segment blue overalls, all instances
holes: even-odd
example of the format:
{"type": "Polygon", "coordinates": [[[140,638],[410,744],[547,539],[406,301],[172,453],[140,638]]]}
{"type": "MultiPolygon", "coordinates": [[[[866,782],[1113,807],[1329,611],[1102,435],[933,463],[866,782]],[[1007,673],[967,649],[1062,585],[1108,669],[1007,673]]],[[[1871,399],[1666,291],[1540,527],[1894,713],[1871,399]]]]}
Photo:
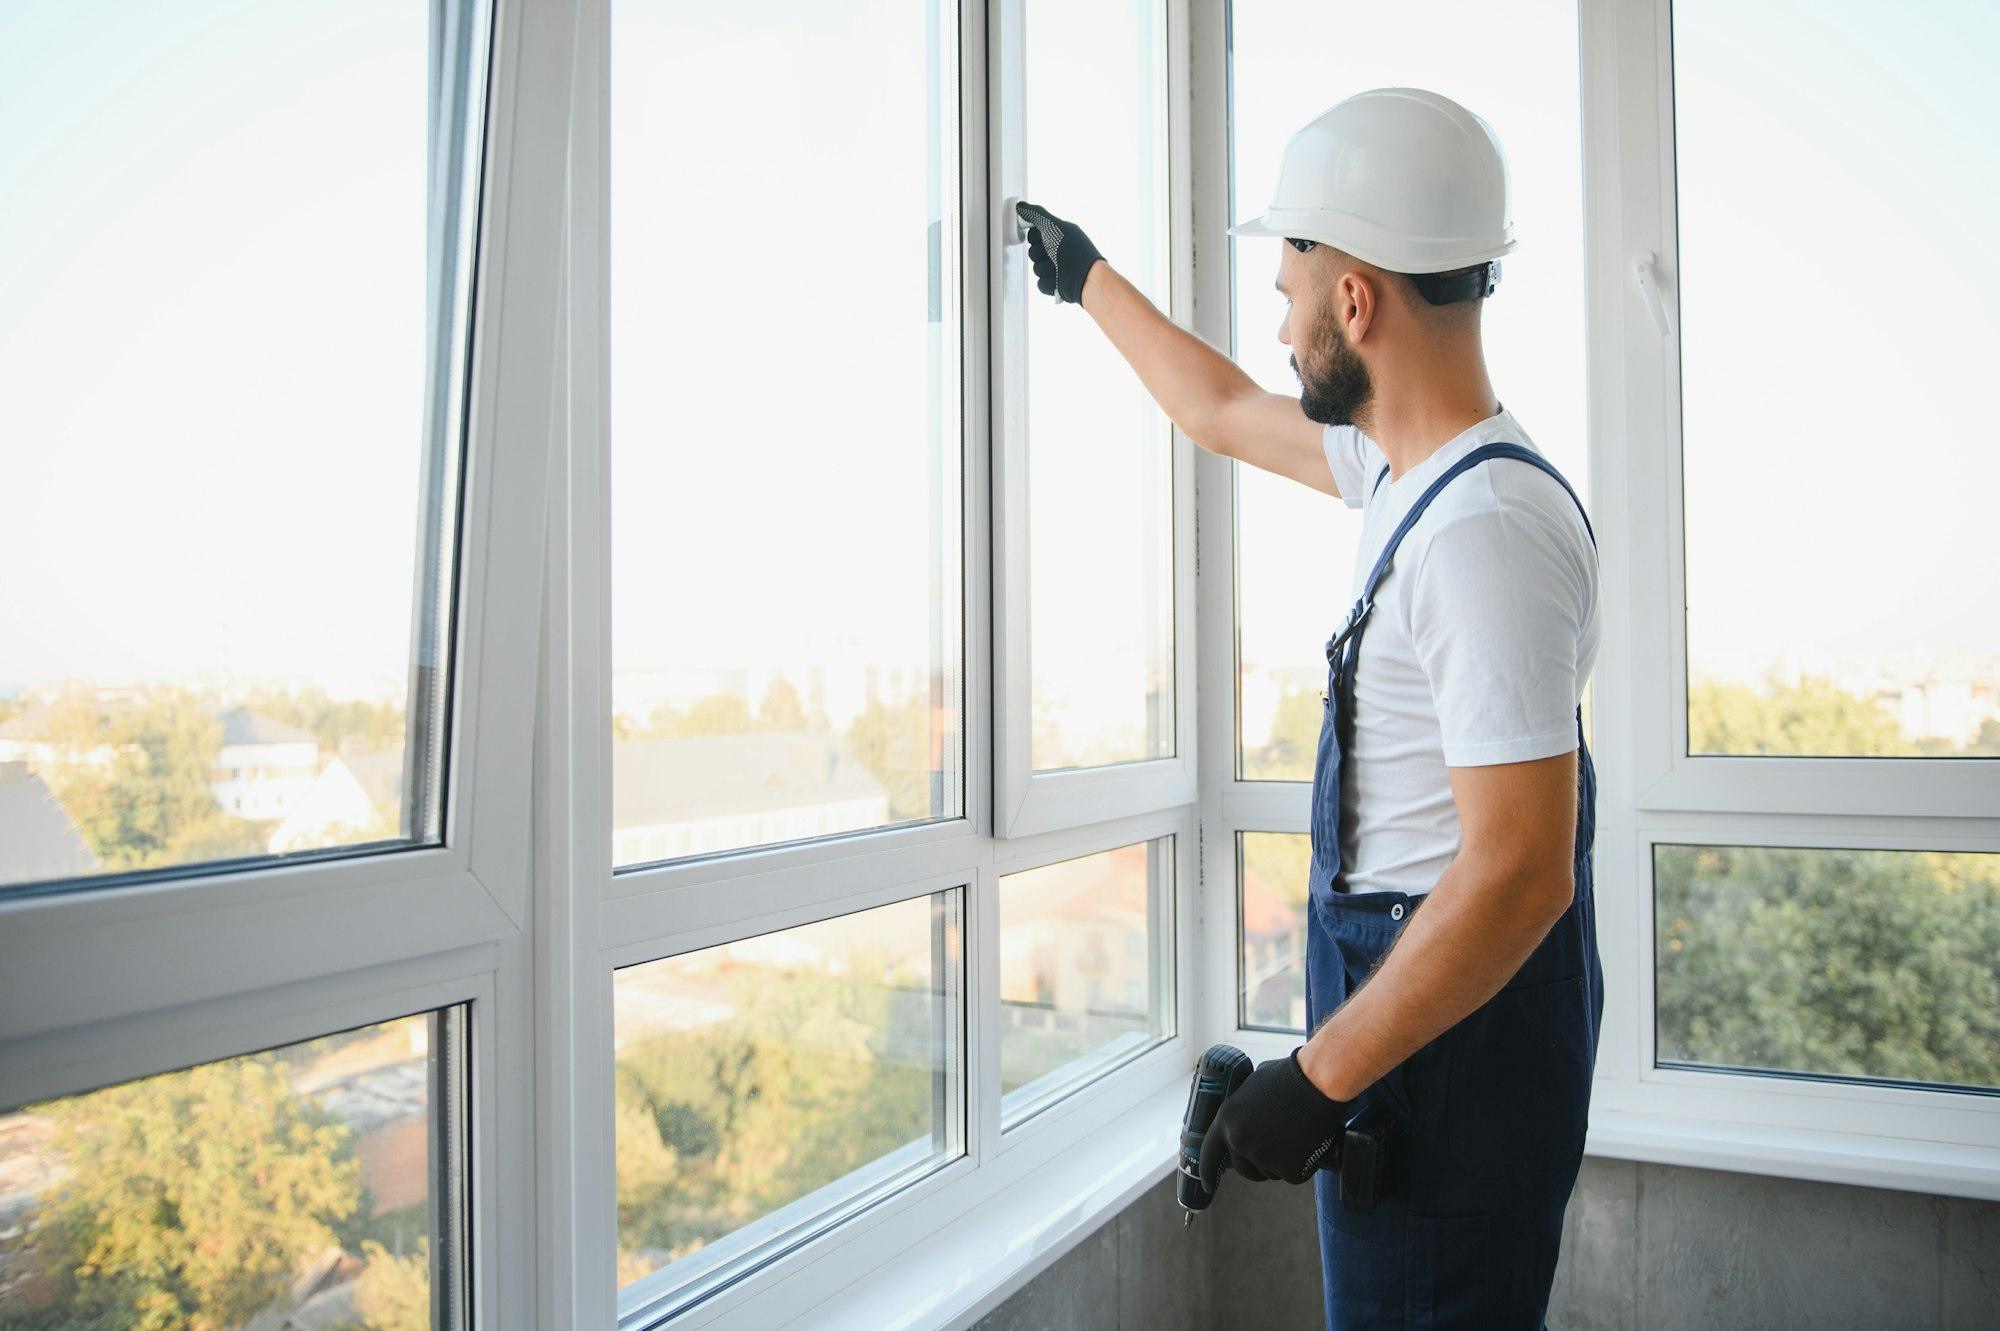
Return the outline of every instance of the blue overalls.
{"type": "MultiPolygon", "coordinates": [[[[1335,1172],[1315,1173],[1328,1328],[1541,1328],[1567,1204],[1581,1161],[1603,998],[1591,881],[1596,779],[1577,708],[1579,795],[1572,903],[1502,991],[1374,1084],[1356,1104],[1385,1110],[1400,1130],[1390,1158],[1389,1193],[1366,1215],[1344,1207],[1335,1172]]],[[[1306,974],[1307,1030],[1313,1030],[1371,972],[1426,897],[1394,891],[1349,894],[1340,873],[1341,760],[1352,749],[1355,671],[1373,598],[1401,541],[1442,488],[1463,472],[1490,459],[1516,459],[1541,468],[1574,493],[1552,464],[1518,444],[1495,442],[1476,448],[1434,480],[1391,534],[1343,625],[1328,642],[1329,682],[1312,788],[1306,974]]]]}

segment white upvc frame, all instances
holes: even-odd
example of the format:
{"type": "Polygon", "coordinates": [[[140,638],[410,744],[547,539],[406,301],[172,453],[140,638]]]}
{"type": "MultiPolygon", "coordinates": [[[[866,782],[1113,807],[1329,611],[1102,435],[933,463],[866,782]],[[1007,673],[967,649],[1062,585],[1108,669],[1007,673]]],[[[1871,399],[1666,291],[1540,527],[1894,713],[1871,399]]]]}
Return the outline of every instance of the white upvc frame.
{"type": "Polygon", "coordinates": [[[1670,0],[1585,0],[1580,13],[1584,23],[1589,193],[1593,224],[1590,287],[1599,402],[1593,403],[1594,440],[1623,438],[1624,448],[1602,462],[1620,467],[1597,492],[1617,502],[1632,554],[1619,589],[1629,598],[1630,778],[1636,807],[1654,811],[1751,811],[1778,814],[1898,815],[1991,818],[2000,807],[2000,763],[1989,759],[1690,756],[1688,742],[1680,340],[1670,0]]]}
{"type": "Polygon", "coordinates": [[[195,868],[125,885],[0,896],[0,1104],[12,1105],[79,1092],[441,1007],[465,1004],[472,1318],[489,1326],[536,1299],[535,1235],[522,1200],[533,1191],[535,1067],[525,929],[533,885],[529,836],[539,604],[517,591],[540,580],[564,163],[561,127],[570,98],[573,10],[564,0],[438,1],[484,36],[479,168],[474,175],[464,381],[447,387],[465,401],[457,439],[444,441],[462,471],[446,529],[456,534],[442,845],[227,870],[195,868]]]}
{"type": "MultiPolygon", "coordinates": [[[[937,891],[958,892],[963,906],[963,1151],[801,1246],[777,1256],[656,1325],[786,1325],[865,1305],[868,1278],[1100,1143],[1135,1131],[1134,1111],[1145,1106],[1150,1127],[1186,1083],[1197,993],[1192,921],[1198,872],[1191,778],[1108,799],[1117,781],[1044,796],[1061,815],[996,840],[993,770],[997,565],[988,461],[1001,417],[989,389],[995,321],[990,308],[1005,243],[990,173],[989,96],[999,57],[988,24],[1018,23],[1021,0],[962,0],[958,6],[959,238],[944,256],[943,280],[957,283],[960,313],[965,799],[963,816],[621,869],[611,863],[611,442],[609,436],[609,80],[612,0],[579,0],[574,102],[568,110],[569,154],[557,452],[547,485],[549,540],[537,755],[534,1011],[538,1142],[534,1222],[543,1272],[536,1324],[595,1328],[619,1323],[615,1257],[613,974],[616,969],[937,891]],[[1000,1131],[998,882],[1001,874],[1160,837],[1172,838],[1170,920],[1186,920],[1153,953],[1172,964],[1172,1034],[1000,1131]]],[[[912,1326],[938,1325],[984,1302],[976,1288],[896,1310],[912,1326]]],[[[1165,1171],[1174,1145],[1164,1129],[1120,1159],[1121,1183],[1165,1171]]],[[[1015,1282],[1060,1251],[1036,1249],[1004,1264],[1015,1282]]],[[[1177,607],[1183,653],[1191,647],[1191,603],[1177,607]]],[[[1089,1230],[1080,1218],[1057,1228],[1066,1244],[1089,1230]]],[[[1183,715],[1192,702],[1191,671],[1182,663],[1183,715]]],[[[875,1311],[845,1314],[880,1326],[875,1311]]],[[[1192,602],[1191,569],[1178,583],[1192,602]]]]}
{"type": "Polygon", "coordinates": [[[1654,1066],[1654,845],[1661,843],[2000,852],[2000,761],[1687,756],[1684,562],[1671,22],[1669,0],[1585,0],[1581,13],[1590,340],[1593,509],[1599,516],[1606,615],[1595,702],[1600,776],[1598,894],[1607,1001],[1593,1113],[1595,1142],[1610,1153],[1971,1196],[2000,1197],[2000,1095],[1654,1066]]]}
{"type": "MultiPolygon", "coordinates": [[[[1170,423],[1175,751],[1168,757],[1102,766],[1035,771],[1031,749],[1032,693],[1027,349],[1027,316],[1031,287],[1027,249],[1012,208],[1024,189],[1026,32],[1023,0],[994,0],[989,77],[997,91],[992,142],[994,183],[986,215],[990,218],[991,370],[994,395],[994,523],[999,541],[994,559],[995,767],[995,835],[1009,838],[1194,802],[1197,790],[1196,594],[1193,545],[1195,445],[1170,423]]],[[[1167,114],[1167,192],[1171,318],[1184,324],[1193,316],[1193,252],[1191,217],[1188,0],[1153,0],[1163,15],[1167,114]]]]}

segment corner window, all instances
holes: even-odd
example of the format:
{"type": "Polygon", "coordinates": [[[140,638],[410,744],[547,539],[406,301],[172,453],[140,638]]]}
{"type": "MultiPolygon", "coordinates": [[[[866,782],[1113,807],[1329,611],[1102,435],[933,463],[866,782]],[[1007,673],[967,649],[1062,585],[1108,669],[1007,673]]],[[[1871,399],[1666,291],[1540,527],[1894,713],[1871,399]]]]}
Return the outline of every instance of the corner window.
{"type": "Polygon", "coordinates": [[[0,223],[0,468],[10,478],[0,560],[11,572],[0,605],[0,889],[429,844],[442,838],[469,261],[483,95],[483,51],[459,47],[472,70],[453,68],[427,6],[378,3],[245,7],[179,0],[159,5],[27,3],[0,15],[0,172],[9,198],[0,223]],[[434,119],[467,129],[451,152],[432,149],[434,119]]]}

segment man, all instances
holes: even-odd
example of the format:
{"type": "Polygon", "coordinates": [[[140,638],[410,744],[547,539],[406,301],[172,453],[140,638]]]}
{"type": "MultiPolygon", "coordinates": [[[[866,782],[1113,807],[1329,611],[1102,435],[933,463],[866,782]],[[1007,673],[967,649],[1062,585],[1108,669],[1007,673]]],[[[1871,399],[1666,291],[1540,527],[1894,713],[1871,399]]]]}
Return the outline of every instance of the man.
{"type": "Polygon", "coordinates": [[[1328,695],[1312,789],[1307,964],[1308,1039],[1287,1058],[1264,1062],[1224,1104],[1204,1145],[1200,1173],[1211,1188],[1222,1170],[1316,1186],[1328,1326],[1539,1327],[1546,1305],[1567,1201],[1580,1164],[1602,1001],[1590,868],[1595,783],[1578,707],[1599,638],[1595,541],[1576,498],[1495,396],[1483,358],[1480,312],[1512,241],[1504,161],[1489,125],[1447,98],[1416,89],[1376,89],[1333,106],[1290,140],[1272,208],[1231,234],[1283,236],[1276,283],[1289,305],[1279,331],[1302,385],[1298,400],[1264,391],[1202,340],[1174,325],[1099,256],[1082,230],[1030,203],[1019,206],[1040,288],[1089,312],[1181,430],[1209,450],[1296,480],[1365,510],[1352,610],[1328,643],[1328,695]],[[1342,1205],[1334,1172],[1345,1125],[1364,1112],[1394,1129],[1388,1194],[1368,1212],[1342,1205]]]}

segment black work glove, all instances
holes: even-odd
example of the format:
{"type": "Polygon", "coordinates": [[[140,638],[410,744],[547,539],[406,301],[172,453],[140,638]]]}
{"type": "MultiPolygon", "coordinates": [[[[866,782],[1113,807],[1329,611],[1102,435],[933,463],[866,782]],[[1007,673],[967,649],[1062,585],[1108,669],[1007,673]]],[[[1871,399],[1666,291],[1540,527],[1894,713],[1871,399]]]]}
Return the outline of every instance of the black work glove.
{"type": "Polygon", "coordinates": [[[1060,302],[1080,303],[1085,282],[1094,264],[1102,257],[1084,232],[1074,224],[1055,217],[1033,204],[1023,201],[1016,203],[1016,215],[1028,228],[1029,255],[1037,286],[1042,293],[1056,295],[1060,302]]]}
{"type": "Polygon", "coordinates": [[[1235,1092],[1225,1099],[1203,1141],[1198,1171],[1203,1188],[1213,1193],[1223,1169],[1232,1167],[1250,1182],[1278,1179],[1294,1184],[1306,1183],[1319,1167],[1334,1168],[1339,1162],[1339,1144],[1352,1109],[1352,1102],[1330,1099],[1311,1083],[1298,1064],[1296,1047],[1288,1057],[1261,1062],[1235,1092]]]}

